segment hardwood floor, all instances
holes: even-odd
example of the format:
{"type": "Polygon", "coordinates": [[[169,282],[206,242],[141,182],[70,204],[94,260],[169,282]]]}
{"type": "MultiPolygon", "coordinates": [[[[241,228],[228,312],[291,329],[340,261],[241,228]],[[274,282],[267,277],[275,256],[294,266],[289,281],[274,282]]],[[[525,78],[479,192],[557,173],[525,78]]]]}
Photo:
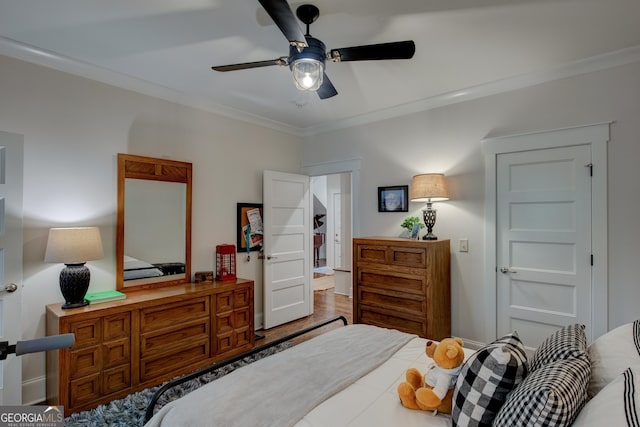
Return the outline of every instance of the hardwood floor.
{"type": "MultiPolygon", "coordinates": [[[[257,341],[255,345],[260,346],[299,330],[335,316],[341,315],[347,318],[349,324],[353,323],[352,308],[352,299],[347,296],[334,293],[334,288],[321,291],[314,291],[314,313],[304,318],[276,327],[258,332],[266,337],[257,341]]],[[[342,322],[336,322],[302,336],[291,341],[295,344],[325,332],[333,328],[343,326],[342,322]]]]}

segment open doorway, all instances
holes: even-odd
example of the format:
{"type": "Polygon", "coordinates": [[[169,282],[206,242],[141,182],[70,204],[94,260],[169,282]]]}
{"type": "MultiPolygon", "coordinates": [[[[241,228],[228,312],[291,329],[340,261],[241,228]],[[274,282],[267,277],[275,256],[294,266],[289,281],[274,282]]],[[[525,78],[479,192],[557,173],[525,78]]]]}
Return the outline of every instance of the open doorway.
{"type": "Polygon", "coordinates": [[[350,272],[351,268],[352,211],[351,204],[351,173],[338,173],[326,175],[314,176],[311,180],[311,186],[313,197],[313,227],[314,251],[313,255],[314,273],[313,285],[314,291],[332,290],[336,294],[350,296],[351,292],[350,272]]]}

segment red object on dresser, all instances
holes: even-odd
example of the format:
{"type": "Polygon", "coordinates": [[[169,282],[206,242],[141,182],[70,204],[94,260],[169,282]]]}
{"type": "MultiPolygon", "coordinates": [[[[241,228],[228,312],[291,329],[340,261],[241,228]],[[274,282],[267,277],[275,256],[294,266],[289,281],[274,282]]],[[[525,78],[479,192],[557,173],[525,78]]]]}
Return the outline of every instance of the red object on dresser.
{"type": "Polygon", "coordinates": [[[236,249],[235,245],[229,244],[216,245],[216,280],[224,281],[229,280],[236,280],[236,249]]]}

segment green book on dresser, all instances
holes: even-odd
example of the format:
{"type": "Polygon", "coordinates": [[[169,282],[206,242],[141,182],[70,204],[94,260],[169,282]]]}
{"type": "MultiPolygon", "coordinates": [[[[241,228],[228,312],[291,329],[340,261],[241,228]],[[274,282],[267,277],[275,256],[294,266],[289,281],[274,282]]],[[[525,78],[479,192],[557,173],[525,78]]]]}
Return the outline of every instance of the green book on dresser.
{"type": "Polygon", "coordinates": [[[86,294],[84,299],[90,304],[96,304],[125,299],[127,294],[114,290],[109,290],[107,291],[95,292],[86,294]]]}

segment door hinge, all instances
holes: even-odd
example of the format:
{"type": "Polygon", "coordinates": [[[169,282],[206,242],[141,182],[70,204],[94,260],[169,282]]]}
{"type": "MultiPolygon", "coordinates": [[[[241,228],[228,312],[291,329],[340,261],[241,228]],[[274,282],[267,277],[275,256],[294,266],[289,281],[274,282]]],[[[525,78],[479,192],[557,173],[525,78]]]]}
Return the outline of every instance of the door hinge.
{"type": "Polygon", "coordinates": [[[590,176],[593,176],[593,163],[589,163],[584,166],[589,168],[589,170],[590,176]]]}
{"type": "Polygon", "coordinates": [[[591,254],[590,259],[591,266],[595,265],[594,264],[594,256],[595,255],[591,254]]]}

